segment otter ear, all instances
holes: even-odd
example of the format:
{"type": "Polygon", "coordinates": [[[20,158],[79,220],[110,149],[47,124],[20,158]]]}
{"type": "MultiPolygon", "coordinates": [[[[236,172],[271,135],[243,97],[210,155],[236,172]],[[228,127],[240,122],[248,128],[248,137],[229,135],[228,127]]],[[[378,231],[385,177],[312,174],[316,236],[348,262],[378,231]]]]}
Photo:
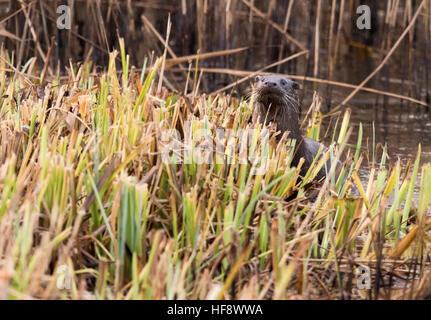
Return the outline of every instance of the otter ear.
{"type": "Polygon", "coordinates": [[[257,76],[256,75],[255,80],[256,83],[260,81],[261,80],[261,76],[257,76]]]}
{"type": "Polygon", "coordinates": [[[292,88],[296,90],[298,90],[300,88],[300,84],[298,82],[294,81],[292,81],[292,88]]]}

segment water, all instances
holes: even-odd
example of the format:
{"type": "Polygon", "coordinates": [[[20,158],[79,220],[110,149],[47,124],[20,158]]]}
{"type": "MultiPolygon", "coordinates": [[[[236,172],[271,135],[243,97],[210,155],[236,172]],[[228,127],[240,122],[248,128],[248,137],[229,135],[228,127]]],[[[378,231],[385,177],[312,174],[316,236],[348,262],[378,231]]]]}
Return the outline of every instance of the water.
{"type": "MultiPolygon", "coordinates": [[[[405,169],[410,160],[412,166],[417,156],[419,143],[421,145],[420,166],[426,163],[431,163],[431,113],[423,106],[392,98],[387,98],[374,94],[359,92],[347,105],[351,110],[350,125],[353,129],[348,143],[356,146],[360,123],[363,127],[362,150],[364,157],[360,178],[365,187],[368,182],[369,169],[373,164],[379,166],[382,154],[382,147],[386,145],[387,157],[386,163],[388,168],[399,160],[403,169],[405,169]]],[[[302,111],[306,112],[311,103],[311,98],[315,90],[319,93],[323,101],[322,112],[334,107],[350,93],[352,89],[332,88],[331,99],[329,101],[325,86],[315,86],[306,84],[303,93],[303,106],[302,111]]],[[[350,83],[359,83],[362,79],[363,74],[354,72],[344,73],[343,81],[350,83]]],[[[420,191],[421,173],[419,169],[413,196],[413,202],[418,202],[420,191]]],[[[324,119],[321,136],[330,124],[329,119],[324,119]]],[[[327,144],[331,142],[331,137],[326,137],[323,141],[327,144]]],[[[351,70],[356,70],[351,64],[351,70]]],[[[371,83],[368,87],[374,87],[371,83]]]]}
{"type": "MultiPolygon", "coordinates": [[[[349,143],[356,144],[360,122],[363,127],[363,148],[367,149],[372,162],[373,143],[386,145],[390,163],[394,164],[399,158],[404,167],[410,159],[414,161],[417,155],[419,143],[421,146],[421,164],[431,162],[431,113],[429,108],[403,100],[377,94],[360,91],[346,104],[352,110],[350,124],[354,128],[349,143]]],[[[405,79],[408,71],[393,63],[389,64],[377,74],[365,86],[410,97],[419,98],[412,93],[416,88],[414,83],[405,79]],[[389,81],[383,76],[390,73],[389,81]]],[[[339,67],[334,76],[335,81],[353,84],[360,84],[375,68],[379,61],[370,57],[362,59],[356,54],[349,53],[340,57],[339,67]]],[[[303,98],[303,110],[308,108],[314,91],[317,91],[323,100],[322,111],[324,113],[334,107],[346,98],[354,90],[335,86],[329,87],[323,84],[318,85],[310,83],[304,83],[303,98]]],[[[428,89],[421,87],[422,96],[420,100],[425,101],[425,93],[428,89]]],[[[375,155],[376,162],[380,160],[381,152],[375,155]]],[[[320,72],[325,73],[325,65],[320,72]]]]}
{"type": "Polygon", "coordinates": [[[359,123],[363,124],[363,137],[369,141],[369,145],[372,146],[372,140],[374,135],[376,144],[379,143],[387,146],[387,150],[391,163],[395,163],[399,157],[402,164],[405,165],[409,159],[415,160],[418,150],[418,145],[421,144],[421,163],[431,162],[431,120],[429,114],[422,112],[418,112],[417,107],[399,103],[384,106],[365,104],[355,104],[352,108],[351,122],[354,126],[354,133],[352,139],[357,137],[359,123]]]}
{"type": "MultiPolygon", "coordinates": [[[[351,111],[350,126],[354,126],[350,137],[349,144],[356,145],[359,129],[361,123],[363,128],[362,153],[365,156],[361,168],[359,176],[365,188],[368,182],[369,169],[373,164],[373,149],[375,162],[374,165],[378,166],[380,162],[382,154],[382,147],[386,145],[386,149],[388,157],[386,161],[387,167],[393,165],[399,160],[403,169],[405,169],[410,160],[412,166],[417,156],[419,143],[421,145],[420,166],[426,163],[431,163],[431,115],[425,111],[424,107],[419,107],[400,102],[393,101],[389,104],[384,105],[375,103],[375,97],[370,97],[367,99],[354,99],[349,105],[351,111]],[[373,148],[373,145],[378,146],[377,148],[373,148]]],[[[421,178],[421,171],[419,170],[414,192],[413,197],[413,201],[417,203],[419,199],[421,178]]],[[[324,130],[329,123],[328,120],[324,122],[324,130]]],[[[330,144],[330,138],[326,137],[325,141],[330,144]]],[[[310,104],[304,103],[305,107],[310,104]]],[[[412,167],[409,168],[411,173],[412,167]]]]}

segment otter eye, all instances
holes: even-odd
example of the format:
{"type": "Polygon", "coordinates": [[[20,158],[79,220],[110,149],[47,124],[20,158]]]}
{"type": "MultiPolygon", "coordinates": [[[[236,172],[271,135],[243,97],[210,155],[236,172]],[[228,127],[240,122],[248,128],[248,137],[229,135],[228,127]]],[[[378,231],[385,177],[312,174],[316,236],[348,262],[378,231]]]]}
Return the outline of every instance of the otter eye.
{"type": "Polygon", "coordinates": [[[287,83],[283,78],[280,82],[281,84],[281,85],[285,86],[287,83]]]}
{"type": "Polygon", "coordinates": [[[297,81],[292,81],[292,88],[296,90],[298,90],[300,87],[299,83],[295,82],[297,81]]]}

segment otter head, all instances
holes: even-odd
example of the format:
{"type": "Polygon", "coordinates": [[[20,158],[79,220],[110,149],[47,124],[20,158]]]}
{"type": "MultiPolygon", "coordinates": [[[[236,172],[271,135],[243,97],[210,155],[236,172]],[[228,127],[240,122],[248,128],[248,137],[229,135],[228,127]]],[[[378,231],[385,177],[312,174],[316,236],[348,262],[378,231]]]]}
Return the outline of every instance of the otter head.
{"type": "Polygon", "coordinates": [[[299,103],[297,93],[299,88],[299,84],[285,76],[273,75],[267,76],[258,76],[255,78],[254,89],[254,93],[257,113],[256,114],[262,123],[268,123],[272,122],[277,125],[277,129],[282,132],[289,131],[291,137],[298,139],[301,137],[299,123],[299,103]]]}
{"type": "Polygon", "coordinates": [[[256,101],[260,103],[267,108],[272,105],[275,108],[293,108],[294,111],[298,112],[298,99],[297,94],[299,87],[298,83],[284,76],[272,75],[267,76],[256,76],[254,85],[256,96],[256,101]]]}

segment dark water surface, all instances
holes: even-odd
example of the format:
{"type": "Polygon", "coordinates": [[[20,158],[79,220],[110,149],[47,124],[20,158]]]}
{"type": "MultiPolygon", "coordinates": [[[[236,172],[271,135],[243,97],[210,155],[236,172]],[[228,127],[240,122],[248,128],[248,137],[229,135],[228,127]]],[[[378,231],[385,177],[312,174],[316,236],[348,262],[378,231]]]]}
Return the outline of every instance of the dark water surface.
{"type": "MultiPolygon", "coordinates": [[[[372,95],[365,99],[354,99],[348,104],[351,110],[350,125],[354,127],[348,143],[355,146],[358,138],[359,126],[362,122],[363,131],[362,142],[362,153],[365,157],[362,164],[362,169],[360,175],[361,180],[365,189],[368,182],[369,169],[373,164],[373,155],[375,164],[378,168],[382,155],[382,146],[386,146],[387,153],[389,158],[386,161],[386,165],[394,165],[398,158],[404,170],[410,159],[412,167],[417,156],[419,143],[421,146],[420,167],[426,163],[431,163],[431,114],[427,112],[425,107],[409,104],[395,100],[385,104],[376,104],[376,97],[372,95]]],[[[419,198],[421,178],[421,171],[419,168],[413,199],[416,203],[419,198]]],[[[305,100],[303,111],[306,111],[310,103],[305,100]]],[[[323,128],[326,129],[331,121],[325,120],[323,128]]],[[[330,136],[323,140],[330,142],[330,136]]]]}
{"type": "MultiPolygon", "coordinates": [[[[362,151],[367,152],[369,157],[370,165],[372,165],[374,148],[374,159],[377,163],[381,160],[382,147],[386,146],[387,153],[389,157],[389,163],[394,164],[399,158],[402,165],[406,165],[409,160],[413,161],[416,159],[419,143],[421,146],[421,156],[420,160],[421,164],[427,163],[431,162],[431,114],[427,113],[424,107],[404,104],[399,102],[390,103],[385,106],[376,104],[370,100],[354,100],[347,106],[351,109],[350,125],[353,129],[349,140],[349,144],[356,145],[360,124],[362,124],[363,131],[362,142],[362,151]]],[[[304,101],[304,111],[307,111],[310,102],[304,101]]],[[[325,131],[330,121],[328,119],[323,123],[325,131]]],[[[345,109],[341,109],[342,114],[345,109]]],[[[335,117],[331,120],[335,121],[335,117]]]]}
{"type": "Polygon", "coordinates": [[[418,145],[421,144],[421,163],[431,162],[431,123],[430,114],[423,111],[424,107],[417,107],[400,103],[393,103],[385,106],[362,103],[355,103],[352,107],[351,124],[355,126],[352,136],[352,143],[357,136],[357,134],[360,122],[363,126],[363,137],[369,140],[369,143],[372,147],[372,140],[374,135],[376,143],[386,144],[389,157],[392,164],[399,158],[404,165],[410,159],[415,160],[418,150],[418,145]]]}
{"type": "MultiPolygon", "coordinates": [[[[354,127],[348,143],[356,145],[360,122],[363,127],[362,149],[366,151],[368,144],[369,159],[372,163],[373,151],[373,145],[386,145],[390,163],[394,164],[399,159],[404,167],[410,158],[413,162],[417,155],[419,143],[421,146],[421,164],[431,162],[431,113],[430,108],[404,100],[394,98],[382,95],[360,91],[346,105],[351,111],[350,125],[354,127]]],[[[391,93],[397,93],[408,97],[420,98],[415,95],[417,89],[422,95],[419,100],[426,101],[426,94],[431,88],[426,88],[404,78],[412,71],[401,67],[396,62],[402,52],[397,52],[392,60],[365,85],[367,87],[391,93]]],[[[339,66],[333,80],[351,84],[359,84],[373,71],[379,62],[378,59],[370,58],[362,59],[356,54],[349,54],[340,56],[339,66]]],[[[313,94],[316,90],[322,98],[322,112],[324,113],[336,106],[354,90],[333,86],[329,87],[322,84],[317,85],[309,82],[303,82],[303,112],[307,110],[310,105],[313,94]]],[[[381,147],[379,152],[375,153],[375,161],[381,161],[381,147]]],[[[323,74],[326,66],[322,66],[323,74]]],[[[420,69],[420,65],[415,67],[420,69]]]]}

